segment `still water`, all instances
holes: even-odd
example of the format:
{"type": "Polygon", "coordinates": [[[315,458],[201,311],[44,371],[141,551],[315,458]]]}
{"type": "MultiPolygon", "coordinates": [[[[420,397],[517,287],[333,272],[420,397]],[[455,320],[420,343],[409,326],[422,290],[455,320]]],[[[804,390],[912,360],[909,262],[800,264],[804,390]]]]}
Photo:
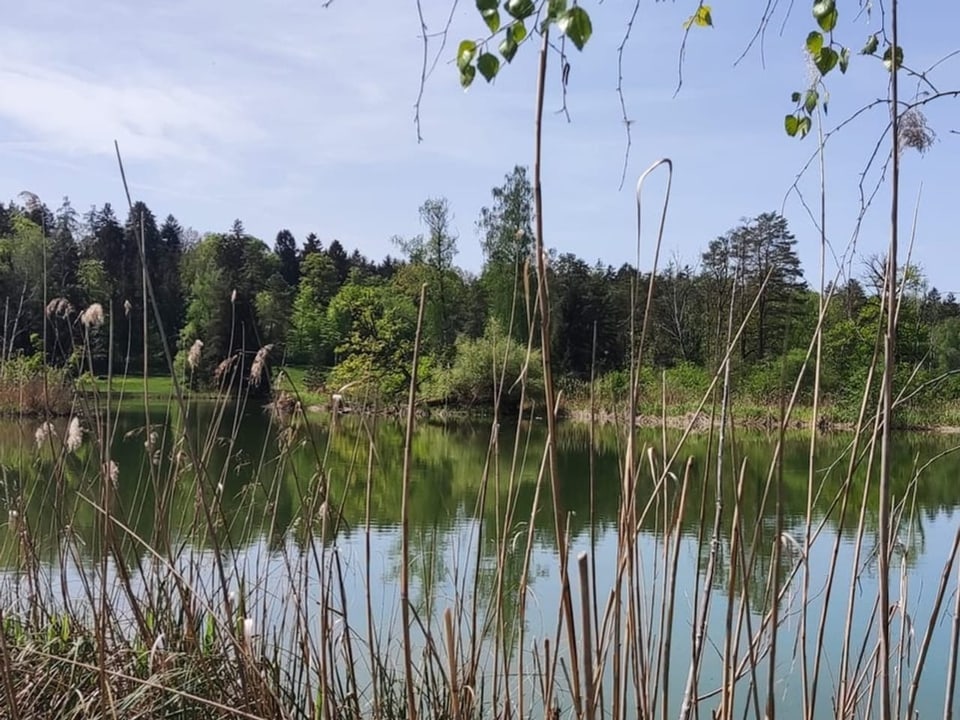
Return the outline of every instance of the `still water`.
{"type": "MultiPolygon", "coordinates": [[[[143,409],[118,412],[110,451],[116,474],[112,503],[124,557],[145,579],[158,556],[194,559],[181,569],[195,585],[213,584],[212,548],[225,550],[238,577],[245,576],[255,618],[264,638],[293,625],[288,593],[299,587],[307,604],[322,602],[325,581],[320,564],[304,562],[307,517],[341,562],[345,603],[359,624],[370,611],[385,638],[398,638],[403,448],[404,428],[390,420],[319,416],[292,424],[273,422],[262,410],[197,404],[183,417],[176,409],[154,408],[147,429],[143,409]],[[213,519],[203,512],[199,483],[218,499],[213,519]],[[205,470],[197,473],[191,460],[200,457],[205,470]]],[[[424,631],[434,631],[444,610],[475,596],[490,596],[498,563],[504,567],[504,587],[520,587],[524,549],[532,525],[524,647],[555,632],[560,593],[554,513],[549,481],[537,486],[547,429],[538,422],[492,428],[489,423],[423,423],[414,434],[409,513],[411,600],[424,631]],[[504,512],[513,502],[511,525],[504,525],[504,512]]],[[[876,639],[871,617],[876,588],[877,493],[866,491],[862,543],[857,531],[868,466],[864,459],[852,477],[851,503],[841,525],[837,498],[847,475],[851,436],[829,434],[820,440],[815,461],[812,529],[821,531],[803,558],[809,485],[808,436],[788,436],[782,466],[784,584],[782,612],[789,639],[797,635],[802,579],[809,567],[809,648],[814,648],[833,554],[837,552],[835,588],[825,620],[818,716],[831,716],[850,585],[857,603],[850,627],[854,637],[876,639]]],[[[36,443],[37,423],[5,422],[0,430],[0,463],[5,522],[0,523],[0,593],[8,604],[22,595],[23,546],[19,529],[29,524],[34,555],[48,569],[50,594],[74,594],[80,603],[83,574],[101,558],[101,534],[97,523],[102,463],[91,427],[77,452],[57,457],[57,441],[36,443]]],[[[960,501],[960,437],[906,434],[896,437],[891,484],[899,518],[892,601],[904,610],[894,628],[912,640],[901,663],[906,681],[929,624],[933,629],[917,705],[920,717],[942,715],[956,583],[955,568],[937,621],[930,625],[931,608],[957,532],[960,501]]],[[[585,550],[594,564],[602,604],[617,573],[623,431],[611,426],[597,429],[592,446],[587,426],[562,423],[558,438],[559,492],[573,557],[585,550]]],[[[716,448],[705,434],[687,438],[674,469],[679,476],[688,456],[693,459],[677,554],[673,693],[668,701],[672,716],[679,708],[689,661],[695,610],[702,595],[715,505],[716,448]]],[[[762,504],[776,437],[741,431],[724,453],[722,527],[732,524],[736,482],[743,468],[739,518],[757,556],[744,586],[755,621],[766,613],[765,589],[778,532],[771,499],[762,504]]],[[[721,650],[730,562],[723,545],[718,553],[709,623],[713,646],[707,648],[698,687],[703,695],[722,682],[721,650]]],[[[662,598],[664,533],[674,525],[654,502],[637,535],[637,555],[650,596],[662,598]]],[[[778,654],[775,685],[785,717],[799,716],[801,647],[788,641],[778,654]]],[[[680,433],[641,432],[640,439],[659,465],[674,451],[680,433]]],[[[654,485],[644,459],[638,496],[641,506],[650,500],[654,485]]],[[[508,616],[519,598],[505,592],[508,616]]]]}

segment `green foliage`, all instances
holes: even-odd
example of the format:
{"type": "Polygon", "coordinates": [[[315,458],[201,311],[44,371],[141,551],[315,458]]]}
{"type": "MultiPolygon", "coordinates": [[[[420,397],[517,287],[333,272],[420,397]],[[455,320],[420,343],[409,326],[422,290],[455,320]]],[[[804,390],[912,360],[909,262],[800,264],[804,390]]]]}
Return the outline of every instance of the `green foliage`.
{"type": "Polygon", "coordinates": [[[931,329],[930,336],[930,348],[934,366],[939,370],[944,372],[960,370],[960,317],[949,317],[940,322],[931,329]]]}
{"type": "MultiPolygon", "coordinates": [[[[506,0],[502,7],[511,20],[504,25],[500,11],[501,5],[500,0],[476,0],[476,8],[490,35],[482,40],[464,39],[458,45],[455,59],[461,85],[466,88],[473,83],[478,70],[488,83],[493,81],[503,66],[491,48],[495,48],[507,63],[512,62],[520,47],[530,36],[526,22],[539,19],[538,26],[544,31],[552,24],[556,25],[558,31],[572,42],[577,49],[582,51],[593,33],[592,22],[588,11],[579,5],[568,6],[566,0],[548,0],[540,5],[532,0],[506,0]]],[[[712,25],[709,6],[702,6],[695,15],[697,24],[712,25]]]]}
{"type": "Polygon", "coordinates": [[[327,367],[333,363],[333,349],[336,344],[335,334],[328,317],[327,308],[338,287],[336,270],[330,257],[323,253],[316,252],[305,256],[302,265],[302,275],[293,305],[291,326],[290,353],[294,361],[316,367],[327,367]]]}
{"type": "MultiPolygon", "coordinates": [[[[581,6],[577,5],[559,14],[557,21],[557,25],[560,32],[568,37],[578,50],[582,51],[592,34],[592,24],[588,13],[581,6]]],[[[709,9],[706,10],[706,17],[709,25],[709,9]]]]}
{"type": "Polygon", "coordinates": [[[512,328],[512,336],[520,341],[526,340],[529,321],[525,311],[523,268],[532,251],[533,233],[533,189],[524,166],[516,166],[505,178],[504,184],[492,189],[493,204],[481,209],[477,225],[485,261],[480,280],[489,303],[487,316],[496,319],[502,329],[512,328]]]}
{"type": "Polygon", "coordinates": [[[197,338],[204,343],[203,362],[198,375],[205,381],[213,380],[213,369],[223,361],[238,354],[253,356],[261,347],[282,334],[285,324],[281,316],[288,306],[289,291],[279,274],[279,260],[262,241],[246,234],[241,223],[237,220],[229,234],[209,234],[187,253],[184,259],[185,276],[184,280],[190,299],[186,315],[187,323],[179,345],[186,350],[197,338]]]}
{"type": "Polygon", "coordinates": [[[401,397],[409,384],[417,319],[417,308],[411,300],[390,284],[380,281],[365,283],[347,283],[330,303],[328,310],[329,321],[339,341],[335,349],[337,363],[328,383],[333,387],[354,384],[372,390],[385,399],[401,397]]]}
{"type": "Polygon", "coordinates": [[[800,375],[801,370],[805,370],[798,400],[805,403],[811,399],[814,381],[812,363],[805,362],[806,351],[798,348],[789,351],[781,357],[768,359],[747,368],[738,390],[738,397],[744,397],[760,405],[775,406],[782,402],[789,402],[797,379],[800,375]]]}
{"type": "Polygon", "coordinates": [[[543,390],[541,354],[536,349],[528,353],[526,347],[507,335],[496,320],[490,320],[481,338],[459,337],[456,342],[455,360],[449,368],[439,371],[425,392],[433,400],[468,406],[479,405],[491,407],[499,395],[501,410],[516,411],[520,401],[522,380],[526,382],[527,399],[540,399],[543,390]]]}

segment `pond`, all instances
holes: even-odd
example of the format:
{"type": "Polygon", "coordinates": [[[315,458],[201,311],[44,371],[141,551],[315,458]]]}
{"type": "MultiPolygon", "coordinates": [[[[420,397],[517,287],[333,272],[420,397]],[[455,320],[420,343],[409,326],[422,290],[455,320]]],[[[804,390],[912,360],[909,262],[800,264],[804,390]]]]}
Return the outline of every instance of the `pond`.
{"type": "MultiPolygon", "coordinates": [[[[690,687],[706,708],[720,707],[721,695],[715,691],[735,680],[730,705],[751,714],[772,696],[782,717],[833,716],[841,686],[861,716],[868,698],[876,697],[878,458],[871,463],[868,442],[861,441],[851,470],[851,434],[821,436],[816,449],[811,483],[810,438],[804,434],[787,435],[780,465],[773,463],[777,436],[739,430],[723,450],[719,528],[714,537],[718,459],[715,436],[642,430],[635,493],[624,495],[624,429],[561,422],[557,439],[557,514],[548,472],[542,472],[547,429],[541,420],[492,426],[491,423],[418,421],[413,437],[407,537],[412,643],[422,666],[443,656],[444,613],[450,609],[465,675],[469,667],[488,679],[476,689],[490,703],[537,715],[548,642],[564,659],[556,674],[555,694],[565,717],[572,716],[571,654],[567,630],[558,631],[563,595],[556,526],[559,517],[570,546],[571,615],[582,643],[584,597],[591,619],[596,705],[630,707],[627,717],[666,713],[676,717],[690,687]],[[583,596],[577,558],[585,552],[587,591],[583,596]],[[693,683],[689,682],[694,647],[702,648],[693,683]]],[[[1,499],[7,509],[0,527],[0,593],[7,608],[27,612],[37,596],[75,613],[93,612],[103,590],[118,617],[133,618],[139,597],[156,598],[171,576],[187,582],[207,612],[216,613],[228,589],[233,604],[238,596],[262,646],[297,656],[304,641],[353,638],[350,661],[369,682],[384,654],[400,662],[402,629],[404,425],[385,419],[321,415],[274,421],[261,409],[213,402],[115,413],[109,459],[97,448],[106,425],[83,420],[84,443],[69,455],[61,448],[66,422],[38,436],[38,423],[5,421],[0,432],[1,499]]],[[[960,508],[960,453],[952,453],[959,439],[938,435],[903,434],[895,437],[891,491],[897,520],[891,569],[891,665],[898,691],[898,715],[907,709],[910,682],[924,659],[914,703],[920,717],[944,713],[957,579],[955,566],[937,597],[946,564],[952,558],[960,508]]]]}

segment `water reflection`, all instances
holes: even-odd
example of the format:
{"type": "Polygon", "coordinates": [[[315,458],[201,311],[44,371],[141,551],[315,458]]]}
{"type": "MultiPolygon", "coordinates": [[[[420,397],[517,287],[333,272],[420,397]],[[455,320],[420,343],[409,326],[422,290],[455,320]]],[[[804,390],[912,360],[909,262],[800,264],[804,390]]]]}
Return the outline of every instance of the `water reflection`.
{"type": "MultiPolygon", "coordinates": [[[[292,625],[282,595],[300,587],[312,603],[329,602],[330,585],[320,583],[315,539],[340,558],[345,599],[332,603],[359,616],[368,602],[379,624],[391,628],[397,619],[404,431],[400,424],[379,418],[342,417],[332,429],[325,415],[289,424],[273,423],[261,409],[198,402],[186,409],[157,407],[146,426],[142,409],[118,413],[109,455],[118,468],[116,483],[103,479],[97,428],[89,427],[86,441],[76,453],[63,454],[57,442],[35,444],[36,424],[5,421],[0,427],[0,499],[8,521],[0,523],[0,563],[15,580],[26,563],[39,561],[50,567],[51,591],[58,573],[71,592],[81,593],[83,569],[103,557],[100,505],[109,501],[116,519],[114,551],[146,582],[160,558],[171,558],[193,583],[209,585],[214,574],[212,548],[224,548],[232,566],[256,580],[258,624],[292,625]]],[[[479,623],[496,623],[505,637],[514,638],[521,627],[551,632],[556,622],[558,574],[550,483],[537,484],[547,429],[539,422],[497,428],[475,423],[424,423],[414,435],[410,504],[411,583],[415,612],[428,629],[446,608],[461,602],[477,603],[479,623]],[[533,546],[529,567],[524,553],[529,532],[533,546]],[[528,612],[519,619],[520,600],[527,601],[528,612]]],[[[769,583],[775,547],[781,548],[776,587],[786,592],[784,607],[795,612],[796,595],[786,581],[799,570],[825,578],[837,536],[842,587],[855,576],[861,597],[871,598],[877,511],[876,490],[868,484],[867,462],[860,462],[849,484],[851,503],[843,514],[837,501],[845,486],[851,437],[833,434],[821,438],[814,464],[815,489],[811,533],[823,523],[823,535],[807,557],[804,553],[809,482],[808,437],[790,435],[783,450],[781,500],[786,541],[781,539],[768,486],[775,446],[774,436],[740,432],[724,455],[720,541],[716,547],[715,589],[725,595],[733,567],[746,574],[742,592],[753,613],[762,616],[771,602],[769,583]],[[739,521],[743,534],[742,555],[733,555],[730,538],[741,467],[739,521]],[[862,497],[865,542],[856,547],[862,497]]],[[[707,435],[688,438],[673,472],[682,478],[685,459],[692,458],[683,513],[679,513],[680,477],[658,485],[643,461],[637,491],[639,507],[651,506],[641,523],[636,549],[650,593],[662,593],[664,545],[678,531],[677,627],[689,628],[711,548],[709,528],[717,500],[715,478],[716,451],[707,435]]],[[[900,517],[896,569],[919,587],[936,584],[960,507],[960,453],[953,454],[954,437],[904,434],[896,439],[892,461],[892,487],[900,517]]],[[[601,593],[613,586],[617,571],[623,437],[614,427],[598,428],[592,449],[588,427],[563,423],[558,438],[559,490],[574,552],[592,548],[601,593]]],[[[652,448],[657,468],[680,440],[680,433],[643,432],[640,441],[652,448]]],[[[828,632],[842,633],[844,602],[827,618],[828,632]]],[[[686,669],[690,644],[675,642],[676,668],[686,669]]],[[[853,618],[856,628],[867,628],[871,618],[865,612],[853,618]]],[[[921,619],[929,594],[912,606],[921,619]]],[[[718,671],[713,667],[703,670],[707,685],[718,671]]]]}
{"type": "MultiPolygon", "coordinates": [[[[113,498],[115,513],[140,538],[158,547],[185,537],[200,543],[211,543],[210,521],[202,515],[201,493],[216,493],[220,511],[214,523],[218,540],[238,547],[265,535],[273,546],[309,518],[316,522],[319,506],[338,521],[327,524],[348,535],[368,521],[377,529],[395,528],[399,524],[402,493],[403,426],[383,420],[341,419],[334,434],[322,415],[296,428],[277,426],[258,407],[237,415],[212,403],[192,405],[184,418],[175,407],[152,414],[149,438],[141,411],[120,412],[111,454],[120,471],[113,498]]],[[[427,547],[466,517],[479,517],[488,534],[516,532],[515,528],[497,527],[508,502],[515,502],[514,517],[520,521],[530,517],[546,431],[541,423],[499,428],[499,455],[493,456],[489,425],[462,423],[446,425],[423,423],[414,436],[410,523],[427,547]],[[520,451],[514,456],[514,437],[520,436],[520,451]],[[483,488],[483,507],[476,508],[483,488]]],[[[36,522],[35,541],[39,558],[55,559],[59,524],[65,517],[92,559],[99,553],[95,502],[101,495],[100,459],[91,436],[78,452],[64,457],[34,443],[35,424],[5,421],[0,428],[0,504],[36,522]]],[[[592,512],[595,532],[616,528],[620,498],[621,435],[611,427],[597,429],[592,471],[588,429],[581,425],[561,424],[558,447],[562,507],[569,512],[569,531],[574,542],[589,535],[592,512]]],[[[912,537],[910,558],[923,553],[924,523],[960,505],[960,454],[948,454],[926,468],[914,483],[920,465],[954,446],[953,437],[904,435],[897,440],[892,461],[892,488],[912,537]]],[[[773,499],[763,500],[776,439],[760,434],[741,434],[727,455],[723,486],[724,522],[729,529],[741,460],[746,459],[740,511],[744,528],[756,528],[766,547],[774,541],[773,499]]],[[[816,458],[815,522],[830,511],[827,528],[836,531],[840,516],[834,504],[843,487],[850,437],[830,434],[820,441],[816,458]]],[[[679,458],[693,457],[686,507],[679,524],[684,535],[698,535],[702,507],[712,508],[716,500],[713,473],[715,451],[703,435],[689,437],[679,458]]],[[[782,505],[787,529],[804,529],[808,487],[808,439],[789,436],[783,454],[782,505]]],[[[643,521],[643,530],[658,533],[679,492],[679,481],[671,480],[643,521]]],[[[543,484],[536,522],[535,541],[549,547],[554,537],[549,484],[543,484]]],[[[644,461],[637,492],[643,507],[656,486],[644,461]]],[[[10,564],[11,524],[0,527],[0,562],[10,564]]],[[[860,500],[866,483],[866,463],[861,463],[852,480],[851,497],[860,500]]],[[[864,520],[869,534],[876,527],[877,494],[870,490],[864,520]]],[[[856,536],[856,513],[850,509],[840,530],[847,539],[856,536]]],[[[660,464],[661,435],[655,431],[640,437],[654,448],[660,464]]],[[[671,433],[667,438],[669,454],[680,435],[671,433]]],[[[134,544],[127,549],[134,555],[144,552],[134,544]]]]}

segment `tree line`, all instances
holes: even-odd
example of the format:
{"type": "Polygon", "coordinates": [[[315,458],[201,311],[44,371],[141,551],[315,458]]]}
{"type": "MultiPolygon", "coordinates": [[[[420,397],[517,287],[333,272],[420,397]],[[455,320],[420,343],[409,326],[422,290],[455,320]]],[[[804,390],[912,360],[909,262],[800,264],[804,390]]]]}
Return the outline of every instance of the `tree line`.
{"type": "MultiPolygon", "coordinates": [[[[63,366],[76,373],[138,368],[144,354],[152,373],[170,372],[163,340],[174,350],[174,372],[197,388],[232,380],[248,383],[254,362],[308,366],[313,383],[331,388],[360,384],[390,399],[408,387],[421,287],[426,284],[420,386],[426,400],[466,404],[490,402],[502,373],[505,403],[518,402],[517,379],[523,371],[534,390],[538,383],[537,321],[533,242],[533,193],[526,169],[518,165],[493,190],[475,225],[484,256],[479,274],[456,266],[459,242],[448,200],[430,197],[420,206],[421,235],[392,238],[398,254],[375,261],[335,240],[326,245],[312,232],[300,244],[289,230],[279,230],[271,246],[248,233],[238,219],[227,232],[195,233],[169,215],[161,222],[143,202],[134,203],[123,221],[109,203],[80,215],[65,198],[56,212],[30,193],[0,207],[0,296],[3,300],[2,362],[12,368],[17,359],[63,366]],[[81,310],[100,303],[110,323],[92,330],[79,321],[81,310]],[[145,327],[141,253],[145,260],[157,313],[148,308],[145,327]],[[79,365],[83,347],[89,347],[89,358],[79,365]]],[[[648,315],[643,376],[655,384],[658,369],[666,369],[674,380],[697,390],[704,388],[726,352],[730,336],[741,330],[731,360],[739,394],[769,403],[792,389],[818,322],[821,295],[807,285],[787,218],[765,211],[706,243],[697,266],[671,261],[655,275],[651,307],[645,308],[651,275],[627,263],[616,267],[565,253],[547,257],[554,369],[573,391],[595,374],[612,399],[624,393],[632,355],[630,325],[648,315]]],[[[881,321],[882,258],[872,258],[860,276],[826,289],[831,301],[824,320],[821,386],[828,400],[854,408],[870,365],[881,321]]],[[[917,267],[908,266],[901,279],[899,360],[904,380],[928,381],[960,369],[960,303],[928,286],[917,267]]],[[[935,396],[940,399],[960,396],[960,384],[949,384],[935,396]]],[[[812,391],[812,373],[807,373],[801,394],[812,391]]],[[[267,390],[270,384],[254,382],[251,390],[267,390]]]]}

